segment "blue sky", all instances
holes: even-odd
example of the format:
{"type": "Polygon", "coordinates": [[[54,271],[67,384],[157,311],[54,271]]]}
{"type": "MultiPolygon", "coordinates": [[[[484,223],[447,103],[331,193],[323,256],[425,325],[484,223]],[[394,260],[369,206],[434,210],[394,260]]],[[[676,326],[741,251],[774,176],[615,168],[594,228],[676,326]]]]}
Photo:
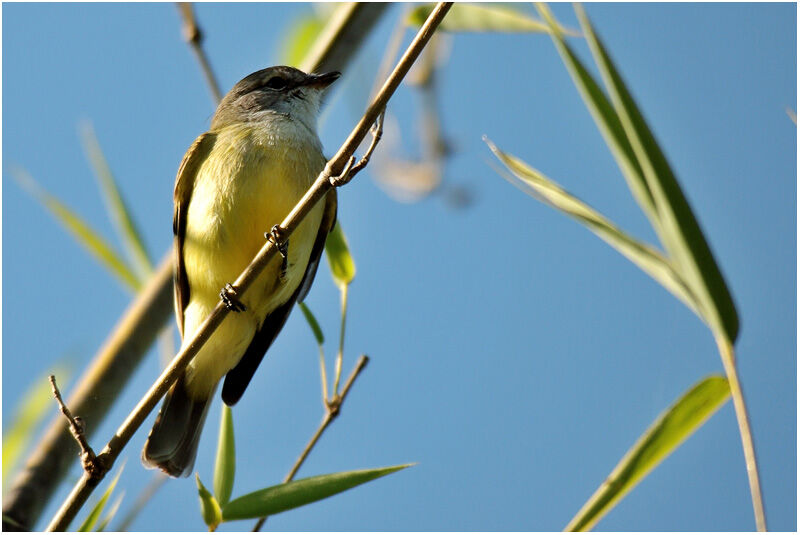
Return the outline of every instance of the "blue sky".
{"type": "MultiPolygon", "coordinates": [[[[439,194],[410,205],[391,199],[375,182],[371,167],[340,192],[339,214],[359,270],[350,292],[345,371],[365,352],[372,358],[337,420],[306,462],[299,476],[417,461],[416,466],[334,498],[269,519],[273,530],[561,530],[654,418],[695,382],[722,369],[713,339],[704,325],[682,304],[587,230],[510,186],[492,170],[482,135],[541,170],[633,234],[652,242],[654,235],[635,203],[547,35],[458,34],[438,86],[443,128],[456,151],[446,164],[444,184],[469,190],[472,204],[456,209],[439,194]]],[[[154,258],[161,258],[171,244],[172,184],[181,155],[206,128],[213,109],[202,75],[180,35],[180,20],[173,4],[5,4],[3,8],[3,418],[6,423],[23,391],[65,359],[82,370],[132,298],[12,180],[9,170],[22,165],[39,182],[115,241],[78,135],[78,123],[90,120],[154,258]]],[[[589,4],[586,10],[648,119],[700,222],[735,299],[743,328],[736,346],[740,371],[750,409],[770,529],[796,531],[796,128],[784,110],[796,107],[796,7],[792,4],[589,4]]],[[[597,526],[603,530],[751,530],[755,525],[732,404],[727,404],[597,526]]],[[[274,484],[287,472],[322,416],[315,342],[300,314],[294,313],[234,413],[239,464],[234,496],[274,484]]],[[[277,63],[286,26],[312,8],[304,4],[200,4],[196,10],[213,66],[224,90],[252,71],[277,63]]],[[[332,97],[320,135],[329,154],[336,150],[353,126],[400,8],[391,8],[332,97]]],[[[136,530],[202,530],[193,480],[168,482],[133,525],[136,530]]],[[[93,440],[105,442],[159,372],[158,356],[152,351],[93,440]]],[[[307,301],[327,332],[329,356],[336,350],[338,293],[324,267],[307,301]]],[[[153,476],[137,461],[152,415],[125,451],[123,513],[153,476]]],[[[400,120],[405,152],[419,152],[413,121],[420,97],[404,87],[388,107],[400,120]]],[[[210,484],[220,401],[211,410],[195,469],[210,484]]],[[[578,26],[569,4],[553,7],[563,23],[578,26]]],[[[222,530],[250,529],[249,521],[221,526],[222,530]]],[[[584,42],[573,40],[583,58],[590,58],[584,42]]]]}

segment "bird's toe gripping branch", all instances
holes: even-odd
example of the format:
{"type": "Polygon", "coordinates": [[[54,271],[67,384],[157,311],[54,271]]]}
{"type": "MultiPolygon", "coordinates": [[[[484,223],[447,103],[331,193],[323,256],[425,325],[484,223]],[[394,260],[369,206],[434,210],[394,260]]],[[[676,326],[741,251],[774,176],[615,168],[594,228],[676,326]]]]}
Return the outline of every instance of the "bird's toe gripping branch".
{"type": "Polygon", "coordinates": [[[233,285],[228,282],[220,292],[220,297],[226,307],[233,312],[242,312],[246,310],[246,306],[241,301],[238,297],[237,291],[233,285]]]}
{"type": "Polygon", "coordinates": [[[282,280],[284,279],[288,268],[288,254],[289,240],[288,238],[284,239],[284,229],[279,225],[274,225],[270,231],[265,234],[265,239],[274,243],[282,259],[280,276],[282,280]]]}

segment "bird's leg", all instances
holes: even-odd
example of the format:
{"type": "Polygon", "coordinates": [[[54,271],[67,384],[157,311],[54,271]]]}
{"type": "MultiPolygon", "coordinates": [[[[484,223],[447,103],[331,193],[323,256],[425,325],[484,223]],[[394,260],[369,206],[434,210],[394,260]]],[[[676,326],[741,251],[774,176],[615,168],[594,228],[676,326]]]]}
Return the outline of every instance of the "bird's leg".
{"type": "Polygon", "coordinates": [[[268,241],[272,241],[276,246],[282,258],[280,277],[281,281],[285,279],[288,266],[288,250],[289,242],[288,237],[285,241],[282,238],[284,231],[280,225],[274,225],[269,232],[265,233],[265,237],[268,241]]]}
{"type": "Polygon", "coordinates": [[[237,290],[228,282],[220,292],[220,297],[226,307],[230,310],[236,312],[242,312],[246,310],[245,306],[239,299],[237,295],[237,290]]]}

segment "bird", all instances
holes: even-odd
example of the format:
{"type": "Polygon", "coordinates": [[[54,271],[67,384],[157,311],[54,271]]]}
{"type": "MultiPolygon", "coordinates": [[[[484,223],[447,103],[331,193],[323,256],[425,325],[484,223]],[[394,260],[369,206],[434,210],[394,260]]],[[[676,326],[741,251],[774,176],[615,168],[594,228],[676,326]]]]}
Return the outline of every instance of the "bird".
{"type": "Polygon", "coordinates": [[[174,477],[186,477],[191,473],[211,399],[224,376],[221,398],[230,407],[240,399],[262,359],[286,321],[295,303],[304,301],[314,279],[327,236],[336,222],[337,196],[333,188],[312,208],[287,241],[282,241],[279,225],[327,164],[317,132],[317,119],[324,94],[341,73],[309,74],[289,66],[274,66],[252,73],[233,86],[217,107],[208,131],[197,138],[185,154],[178,170],[174,191],[173,231],[175,308],[183,348],[221,299],[231,310],[168,391],[142,451],[142,463],[149,468],[157,468],[174,477]],[[238,296],[230,282],[235,280],[262,247],[265,239],[276,240],[281,255],[275,255],[243,296],[238,296]]]}

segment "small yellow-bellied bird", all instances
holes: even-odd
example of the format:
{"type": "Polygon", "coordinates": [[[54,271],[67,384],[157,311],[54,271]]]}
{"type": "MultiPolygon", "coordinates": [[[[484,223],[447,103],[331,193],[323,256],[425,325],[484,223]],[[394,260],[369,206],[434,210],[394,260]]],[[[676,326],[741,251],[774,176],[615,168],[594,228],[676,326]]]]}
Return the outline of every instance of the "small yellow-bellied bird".
{"type": "Polygon", "coordinates": [[[257,71],[237,83],[219,104],[208,132],[198,137],[186,153],[178,171],[174,193],[175,301],[178,325],[185,345],[221,299],[235,312],[229,313],[168,392],[142,452],[143,463],[176,477],[189,475],[192,470],[203,425],[216,388],[223,375],[222,400],[229,405],[237,403],[270,345],[282,328],[296,302],[304,300],[315,275],[326,238],[336,219],[336,192],[332,189],[306,216],[284,248],[268,264],[244,297],[238,298],[229,283],[235,280],[265,243],[265,235],[285,218],[323,169],[326,162],[317,133],[316,124],[322,96],[340,73],[308,74],[290,67],[278,66],[257,71]]]}

